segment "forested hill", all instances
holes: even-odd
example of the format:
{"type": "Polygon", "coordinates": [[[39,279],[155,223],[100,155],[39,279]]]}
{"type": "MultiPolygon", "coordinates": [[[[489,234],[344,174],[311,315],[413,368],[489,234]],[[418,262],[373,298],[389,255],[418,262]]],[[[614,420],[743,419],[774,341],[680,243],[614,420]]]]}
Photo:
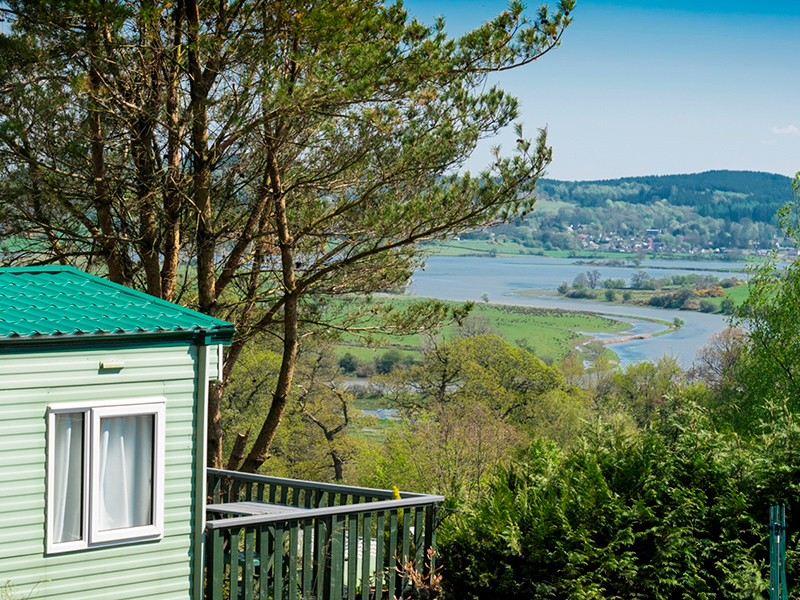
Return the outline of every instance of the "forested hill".
{"type": "Polygon", "coordinates": [[[649,204],[665,199],[670,205],[692,207],[699,215],[738,222],[746,218],[756,222],[775,223],[776,211],[791,198],[791,178],[781,175],[760,172],[719,170],[694,174],[633,177],[609,180],[589,181],[563,181],[543,179],[536,184],[539,197],[579,204],[584,207],[604,206],[607,200],[620,201],[637,204],[649,204]]]}
{"type": "Polygon", "coordinates": [[[515,241],[533,252],[550,250],[628,252],[650,251],[668,254],[734,253],[750,249],[763,251],[793,243],[780,232],[776,218],[778,210],[792,199],[791,178],[782,175],[743,171],[710,171],[698,174],[632,177],[610,180],[573,182],[543,179],[538,182],[535,192],[538,200],[533,212],[513,223],[469,233],[465,237],[515,241]]]}

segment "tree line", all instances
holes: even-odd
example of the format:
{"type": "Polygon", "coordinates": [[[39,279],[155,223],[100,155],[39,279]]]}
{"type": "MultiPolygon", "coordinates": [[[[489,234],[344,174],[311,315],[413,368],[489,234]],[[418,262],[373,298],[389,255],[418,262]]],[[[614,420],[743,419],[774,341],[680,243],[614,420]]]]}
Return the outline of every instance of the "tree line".
{"type": "Polygon", "coordinates": [[[727,315],[733,314],[736,302],[729,296],[723,297],[727,289],[745,284],[734,276],[721,278],[715,276],[695,274],[664,276],[657,278],[642,270],[636,270],[631,274],[630,283],[621,278],[611,278],[601,279],[601,272],[595,269],[577,275],[571,284],[563,281],[557,288],[557,292],[569,298],[603,299],[608,302],[630,302],[671,309],[696,310],[703,312],[721,312],[727,315]],[[645,297],[634,298],[634,291],[649,292],[645,297]],[[722,298],[719,302],[714,302],[709,298],[722,298]]]}
{"type": "Polygon", "coordinates": [[[791,193],[791,178],[781,175],[759,172],[718,170],[694,174],[632,177],[611,180],[571,182],[544,179],[540,182],[539,189],[553,199],[575,202],[581,206],[601,206],[609,200],[616,201],[620,200],[634,204],[652,204],[662,200],[673,206],[687,206],[695,208],[699,215],[738,222],[744,219],[777,225],[776,214],[791,193]]]}

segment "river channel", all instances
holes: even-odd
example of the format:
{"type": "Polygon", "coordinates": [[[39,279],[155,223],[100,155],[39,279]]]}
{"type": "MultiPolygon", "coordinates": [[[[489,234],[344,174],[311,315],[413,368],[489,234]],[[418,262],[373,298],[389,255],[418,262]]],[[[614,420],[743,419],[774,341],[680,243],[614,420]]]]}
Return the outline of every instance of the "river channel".
{"type": "MultiPolygon", "coordinates": [[[[664,335],[608,345],[618,354],[622,365],[643,360],[655,360],[664,355],[675,356],[684,368],[690,367],[698,349],[706,344],[710,335],[727,327],[726,318],[720,315],[626,305],[611,305],[597,302],[567,299],[553,294],[552,290],[564,281],[571,283],[578,273],[596,269],[601,272],[601,279],[611,278],[629,281],[635,269],[631,268],[574,264],[576,260],[540,256],[518,257],[466,257],[432,256],[427,261],[425,268],[416,272],[407,293],[417,296],[459,301],[472,300],[480,303],[483,294],[488,294],[490,303],[522,305],[597,312],[631,323],[632,327],[626,334],[652,333],[665,327],[636,317],[672,321],[676,316],[686,322],[681,329],[664,335]],[[541,294],[530,296],[514,295],[524,290],[540,290],[541,294]]],[[[642,261],[641,268],[655,278],[676,274],[699,273],[722,278],[735,275],[744,280],[745,263],[676,261],[650,261],[642,261]],[[730,273],[733,268],[741,272],[730,273]]]]}

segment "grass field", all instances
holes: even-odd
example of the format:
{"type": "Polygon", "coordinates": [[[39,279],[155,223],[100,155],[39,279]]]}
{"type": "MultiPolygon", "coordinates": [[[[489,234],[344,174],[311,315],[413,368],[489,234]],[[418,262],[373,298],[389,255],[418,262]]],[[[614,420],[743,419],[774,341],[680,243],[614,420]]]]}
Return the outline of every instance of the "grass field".
{"type": "Polygon", "coordinates": [[[540,198],[536,200],[534,207],[534,213],[550,213],[557,212],[561,208],[574,208],[575,205],[565,201],[557,200],[545,200],[540,198]]]}
{"type": "MultiPolygon", "coordinates": [[[[590,313],[507,305],[476,304],[468,318],[472,323],[499,335],[511,343],[528,350],[543,359],[561,360],[572,351],[573,347],[591,337],[586,333],[605,332],[622,332],[629,328],[629,324],[590,313]]],[[[337,352],[340,357],[349,352],[364,362],[369,362],[389,348],[396,349],[410,360],[419,360],[420,354],[428,342],[428,336],[415,335],[393,338],[387,338],[379,348],[364,347],[353,338],[344,338],[337,347],[337,352]]],[[[440,339],[454,339],[460,335],[459,325],[451,324],[444,327],[438,335],[440,339]]],[[[392,298],[393,302],[412,300],[392,298]]]]}

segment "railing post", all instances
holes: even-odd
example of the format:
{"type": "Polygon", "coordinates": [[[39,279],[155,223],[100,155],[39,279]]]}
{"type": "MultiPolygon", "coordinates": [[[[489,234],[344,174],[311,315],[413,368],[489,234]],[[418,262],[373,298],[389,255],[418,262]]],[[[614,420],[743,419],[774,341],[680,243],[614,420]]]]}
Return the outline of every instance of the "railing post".
{"type": "Polygon", "coordinates": [[[385,511],[381,511],[377,513],[376,522],[376,556],[375,565],[376,579],[375,583],[376,591],[376,600],[382,598],[384,567],[385,521],[385,511]]]}
{"type": "Polygon", "coordinates": [[[400,590],[401,595],[408,585],[408,569],[410,557],[410,543],[411,509],[405,509],[403,516],[402,547],[401,563],[402,579],[400,590]]]}
{"type": "Polygon", "coordinates": [[[269,484],[268,502],[273,503],[277,502],[276,501],[276,488],[275,484],[269,484]]]}
{"type": "Polygon", "coordinates": [[[238,554],[240,529],[236,527],[230,530],[229,563],[230,599],[235,600],[239,599],[239,565],[238,554]]]}
{"type": "Polygon", "coordinates": [[[770,507],[770,519],[769,523],[770,537],[770,600],[788,600],[785,570],[786,519],[785,514],[785,505],[775,505],[770,507]]]}
{"type": "Polygon", "coordinates": [[[294,521],[289,524],[289,544],[288,567],[287,579],[288,587],[288,600],[297,600],[297,582],[298,552],[300,521],[294,521]]]}
{"type": "Polygon", "coordinates": [[[347,518],[347,554],[348,560],[347,567],[347,596],[348,600],[355,600],[355,598],[358,576],[358,534],[359,514],[350,514],[347,518]]]}
{"type": "Polygon", "coordinates": [[[234,502],[240,500],[239,496],[241,488],[243,482],[235,478],[230,484],[229,488],[229,493],[228,502],[234,502]]]}
{"type": "Polygon", "coordinates": [[[394,598],[398,579],[399,579],[399,573],[397,569],[398,565],[398,548],[397,544],[398,522],[398,510],[390,510],[389,550],[387,559],[389,564],[388,581],[388,596],[390,599],[394,598]]]}
{"type": "Polygon", "coordinates": [[[424,510],[421,506],[414,509],[415,524],[414,535],[415,557],[415,570],[419,573],[423,573],[425,555],[424,532],[424,510]]]}
{"type": "Polygon", "coordinates": [[[436,520],[437,506],[434,504],[426,507],[425,512],[425,535],[424,540],[425,554],[428,560],[425,566],[424,576],[426,580],[430,581],[435,572],[436,567],[435,542],[436,533],[435,530],[437,525],[436,520]],[[432,550],[435,552],[428,552],[432,550]]]}
{"type": "Polygon", "coordinates": [[[325,518],[316,518],[314,546],[315,563],[314,576],[317,600],[325,600],[328,596],[329,582],[330,534],[330,517],[325,518]]]}
{"type": "MultiPolygon", "coordinates": [[[[251,527],[246,527],[244,537],[244,561],[242,577],[243,591],[242,596],[244,600],[253,600],[254,594],[254,563],[255,529],[251,527]]],[[[231,564],[239,563],[238,549],[231,549],[231,564]]]]}
{"type": "Polygon", "coordinates": [[[274,530],[274,548],[273,552],[274,576],[274,591],[273,600],[282,600],[283,586],[284,562],[283,550],[284,542],[284,531],[283,524],[276,524],[274,530]]]}
{"type": "Polygon", "coordinates": [[[224,564],[224,538],[220,530],[206,530],[205,537],[206,571],[206,580],[205,584],[206,594],[206,600],[223,600],[224,564]]]}
{"type": "Polygon", "coordinates": [[[212,496],[215,503],[220,501],[220,487],[221,479],[214,473],[207,473],[207,493],[212,496]]]}
{"type": "Polygon", "coordinates": [[[330,549],[330,566],[325,577],[330,580],[328,588],[330,600],[339,600],[342,596],[344,568],[344,554],[345,546],[344,542],[346,517],[334,514],[331,518],[330,549]]]}
{"type": "MultiPolygon", "coordinates": [[[[362,540],[361,553],[362,557],[361,580],[361,600],[369,600],[370,578],[370,570],[372,555],[372,513],[364,513],[362,520],[362,540]]],[[[376,591],[376,599],[378,598],[376,591]]]]}
{"type": "MultiPolygon", "coordinates": [[[[314,533],[314,521],[310,519],[303,520],[303,545],[302,568],[302,581],[301,594],[305,600],[305,596],[311,596],[313,592],[315,553],[314,547],[312,544],[317,534],[314,533]]],[[[311,499],[309,494],[305,503],[310,504],[311,499]]]]}
{"type": "Polygon", "coordinates": [[[259,567],[259,598],[268,598],[270,581],[271,575],[269,565],[269,558],[272,551],[270,544],[273,536],[269,533],[270,527],[261,525],[258,529],[259,567]]]}
{"type": "Polygon", "coordinates": [[[283,485],[281,489],[280,500],[280,504],[284,505],[288,505],[289,504],[288,500],[289,488],[287,485],[283,485]]]}

